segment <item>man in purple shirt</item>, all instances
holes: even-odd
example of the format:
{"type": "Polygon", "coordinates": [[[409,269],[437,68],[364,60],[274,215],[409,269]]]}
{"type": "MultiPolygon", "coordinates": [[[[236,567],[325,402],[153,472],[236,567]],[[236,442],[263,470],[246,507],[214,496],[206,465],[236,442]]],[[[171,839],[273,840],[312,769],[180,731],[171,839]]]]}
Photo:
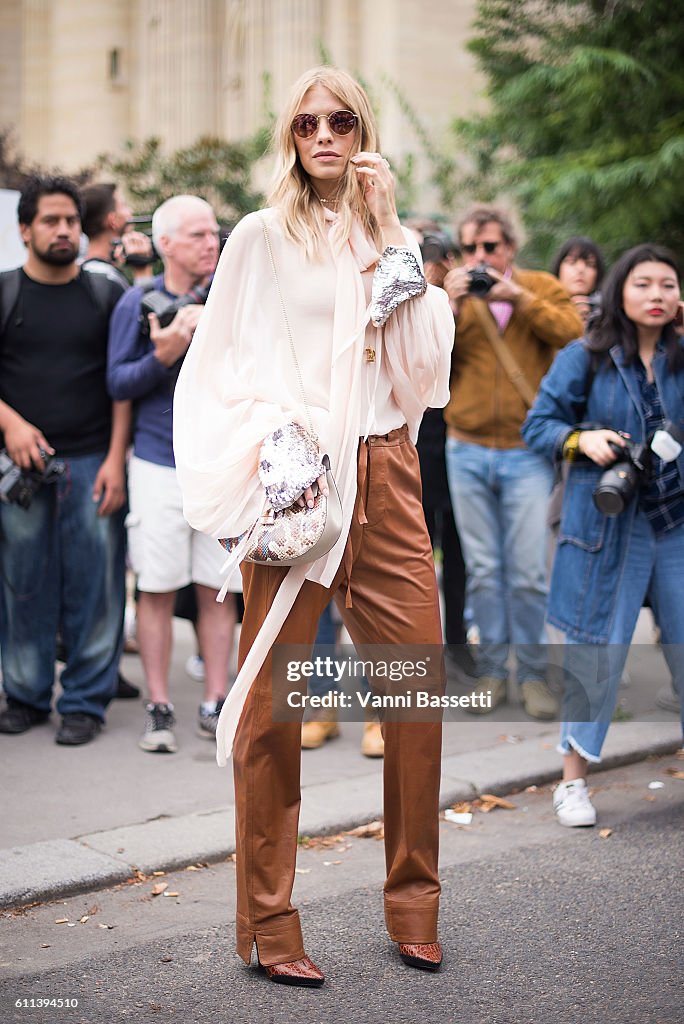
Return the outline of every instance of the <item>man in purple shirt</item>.
{"type": "Polygon", "coordinates": [[[219,604],[215,600],[221,585],[222,550],[216,541],[191,529],[183,518],[181,494],[176,479],[172,439],[173,391],[180,367],[203,309],[202,302],[219,257],[218,226],[211,207],[196,196],[176,196],[163,203],[153,214],[152,229],[154,244],[164,263],[164,273],[154,279],[150,288],[133,287],[116,305],[111,324],[107,383],[112,397],[134,401],[134,449],[129,468],[129,515],[127,519],[129,555],[139,589],[137,635],[149,693],[144,733],[138,744],[149,752],[176,752],[173,707],[169,700],[168,678],[172,643],[172,619],[176,591],[192,582],[196,585],[198,608],[197,630],[205,665],[205,691],[199,714],[199,734],[212,739],[226,691],[235,620],[235,599],[219,604]],[[159,316],[146,308],[162,309],[164,300],[182,302],[170,323],[161,328],[159,316]]]}

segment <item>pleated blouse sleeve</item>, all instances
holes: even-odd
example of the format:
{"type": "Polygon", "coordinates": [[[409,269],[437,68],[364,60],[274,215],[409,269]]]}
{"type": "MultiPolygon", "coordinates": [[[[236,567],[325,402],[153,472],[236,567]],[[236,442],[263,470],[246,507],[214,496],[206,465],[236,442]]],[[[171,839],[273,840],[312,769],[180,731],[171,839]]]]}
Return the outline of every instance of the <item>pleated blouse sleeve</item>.
{"type": "Polygon", "coordinates": [[[183,512],[190,526],[218,538],[239,536],[261,514],[265,493],[258,477],[258,454],[263,439],[272,431],[293,419],[293,406],[287,384],[269,370],[270,359],[269,344],[278,313],[269,283],[272,275],[258,214],[250,214],[238,223],[223,249],[210,293],[179,376],[174,397],[174,446],[177,474],[183,497],[183,512]]]}
{"type": "MultiPolygon", "coordinates": [[[[415,442],[423,413],[426,407],[444,408],[449,399],[449,384],[451,357],[455,332],[454,320],[447,296],[443,289],[428,285],[425,294],[402,303],[389,318],[383,329],[385,367],[391,379],[394,396],[407,421],[411,437],[415,442]]],[[[420,250],[414,235],[404,228],[406,245],[414,252],[422,268],[420,250]]]]}

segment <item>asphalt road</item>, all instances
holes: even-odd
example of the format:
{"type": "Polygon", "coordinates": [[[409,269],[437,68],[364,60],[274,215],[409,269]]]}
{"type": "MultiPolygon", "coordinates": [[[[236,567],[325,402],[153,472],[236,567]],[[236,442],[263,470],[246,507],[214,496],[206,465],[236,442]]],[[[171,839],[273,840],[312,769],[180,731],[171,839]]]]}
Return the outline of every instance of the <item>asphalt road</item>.
{"type": "Polygon", "coordinates": [[[600,824],[593,830],[564,830],[552,821],[549,789],[514,794],[515,810],[477,811],[466,829],[444,821],[441,827],[443,896],[440,931],[446,958],[440,975],[429,975],[404,967],[384,932],[380,893],[383,875],[382,844],[371,838],[343,838],[332,845],[300,850],[295,900],[301,911],[308,953],[326,971],[327,985],[317,992],[272,985],[256,967],[246,968],[232,951],[234,865],[228,863],[142,880],[135,884],[3,915],[0,921],[0,1021],[45,1024],[117,1024],[123,1022],[262,1024],[337,1022],[424,1024],[678,1024],[684,1020],[682,945],[684,926],[683,865],[684,783],[666,770],[684,770],[684,762],[671,756],[594,776],[600,824]],[[79,999],[77,1009],[15,1007],[16,1000],[79,999]],[[153,886],[166,884],[170,895],[152,895],[153,886]],[[662,788],[648,789],[652,781],[663,781],[662,788]]]}

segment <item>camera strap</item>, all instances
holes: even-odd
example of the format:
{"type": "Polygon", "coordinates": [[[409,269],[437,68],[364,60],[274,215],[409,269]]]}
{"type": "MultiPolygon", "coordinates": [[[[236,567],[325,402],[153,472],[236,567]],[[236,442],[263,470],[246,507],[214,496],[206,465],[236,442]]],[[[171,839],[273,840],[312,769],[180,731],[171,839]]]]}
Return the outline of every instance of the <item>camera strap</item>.
{"type": "Polygon", "coordinates": [[[471,298],[474,310],[487,339],[490,343],[510,382],[522,398],[527,408],[531,407],[537,395],[526,379],[522,370],[507,346],[497,331],[494,321],[485,302],[479,299],[471,298]]]}

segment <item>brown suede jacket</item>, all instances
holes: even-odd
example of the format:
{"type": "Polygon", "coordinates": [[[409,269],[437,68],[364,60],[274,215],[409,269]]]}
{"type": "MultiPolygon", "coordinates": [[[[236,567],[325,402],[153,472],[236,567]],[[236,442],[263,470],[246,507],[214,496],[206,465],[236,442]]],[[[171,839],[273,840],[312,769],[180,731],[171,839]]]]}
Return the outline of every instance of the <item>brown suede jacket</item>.
{"type": "MultiPolygon", "coordinates": [[[[451,398],[443,413],[450,436],[483,446],[506,449],[523,446],[520,429],[527,413],[526,403],[511,383],[475,315],[472,300],[465,298],[461,303],[457,319],[450,385],[451,398]]],[[[512,279],[525,290],[514,305],[512,315],[502,337],[531,388],[536,392],[558,349],[584,334],[583,324],[568,294],[555,277],[545,272],[524,270],[514,267],[512,279]]]]}

